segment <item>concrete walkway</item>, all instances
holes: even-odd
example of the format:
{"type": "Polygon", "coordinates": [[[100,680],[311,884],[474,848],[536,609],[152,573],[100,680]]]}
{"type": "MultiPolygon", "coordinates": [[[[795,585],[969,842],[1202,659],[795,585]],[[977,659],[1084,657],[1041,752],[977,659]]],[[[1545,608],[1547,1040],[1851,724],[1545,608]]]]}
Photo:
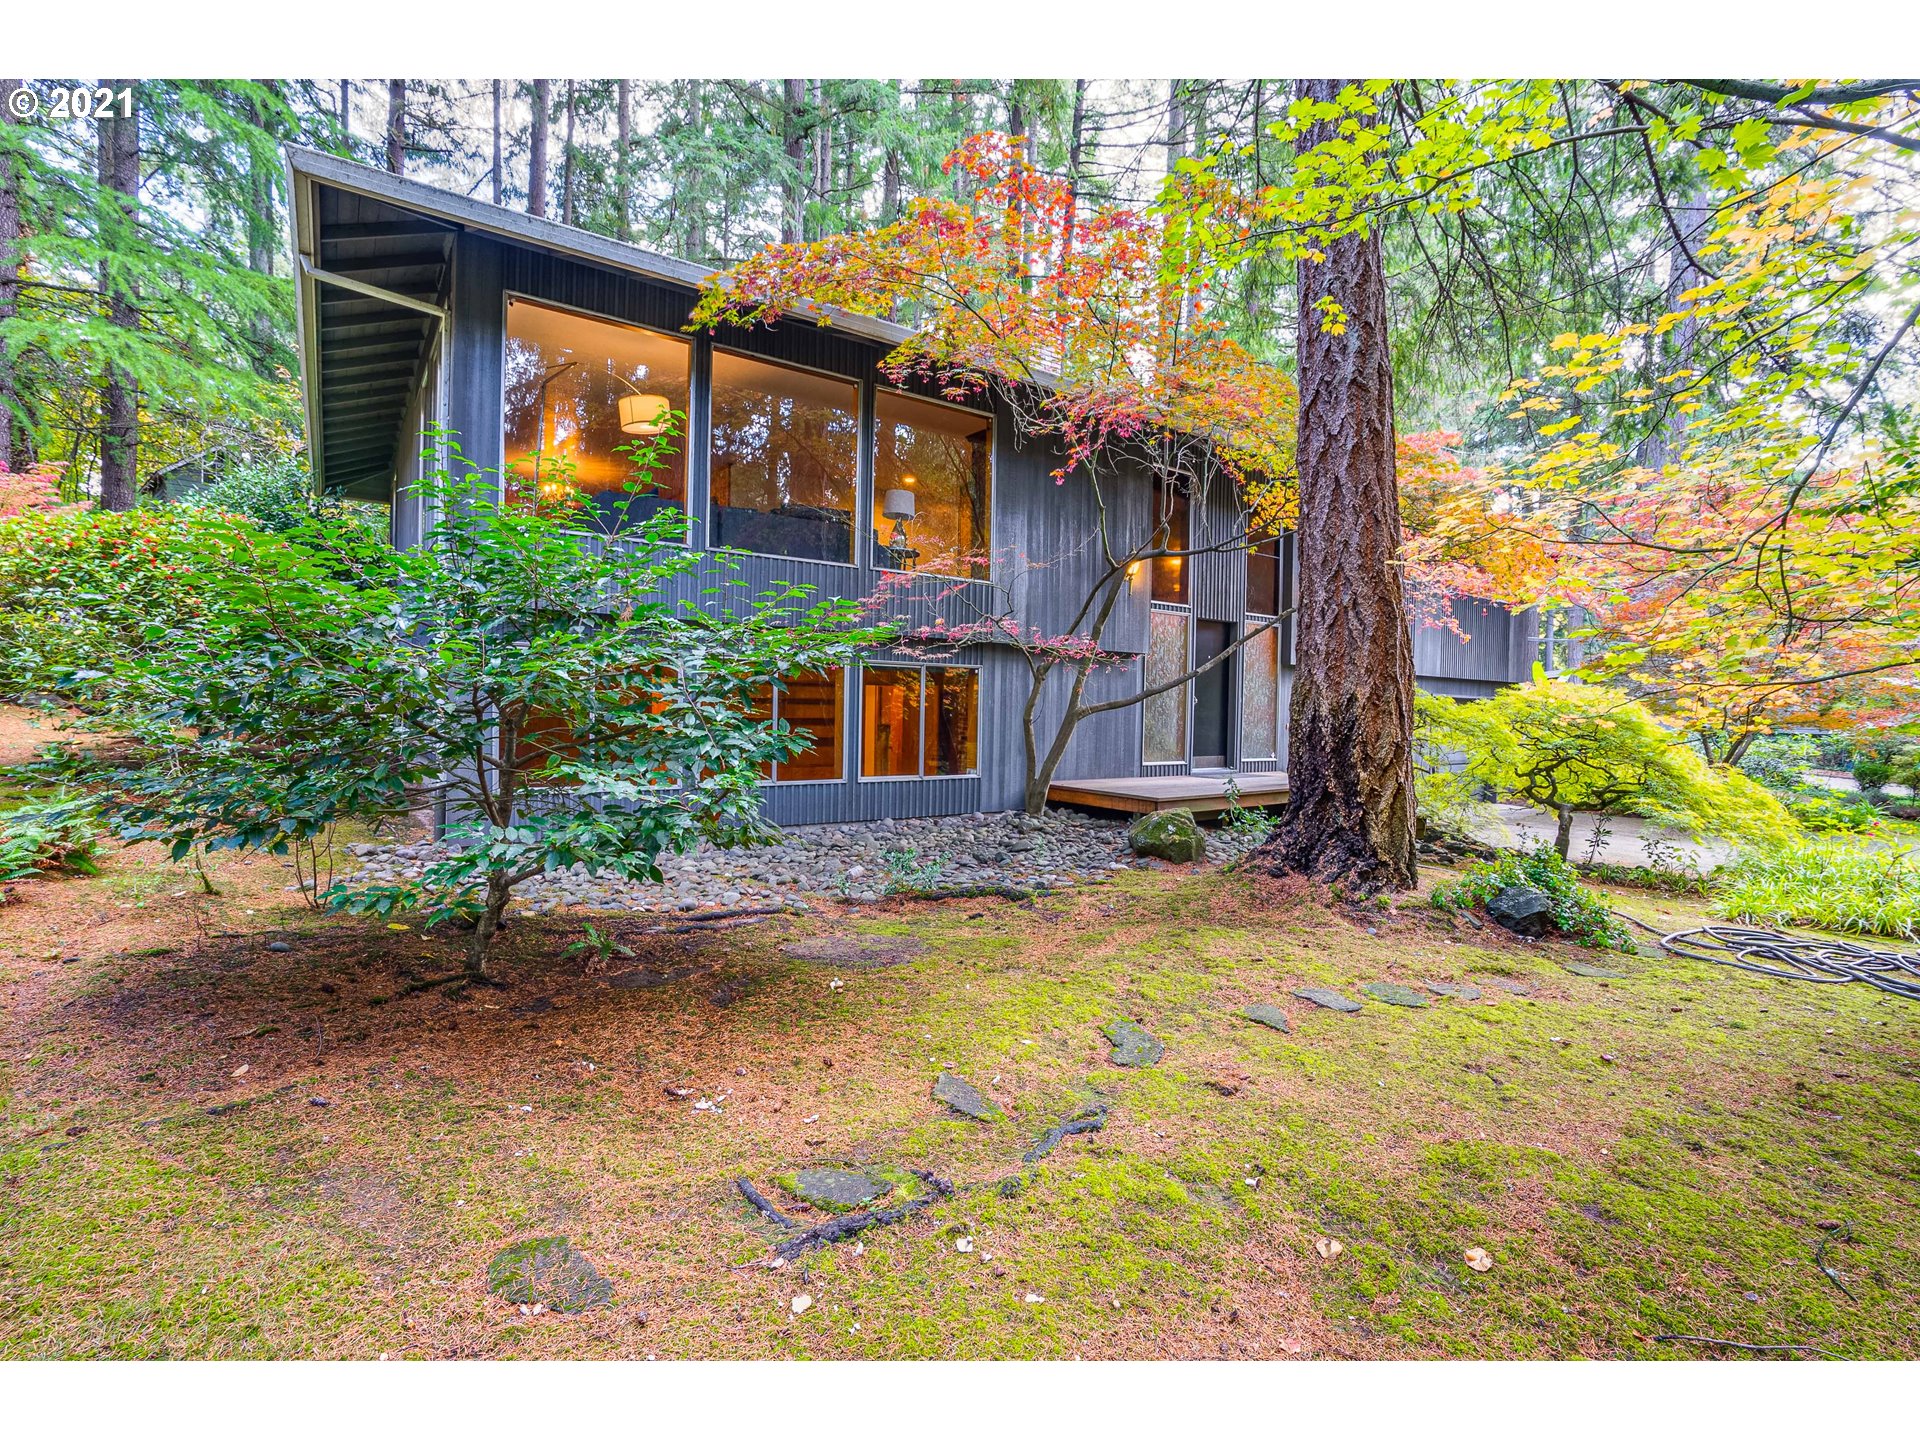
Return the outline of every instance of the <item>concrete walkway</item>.
{"type": "MultiPolygon", "coordinates": [[[[1608,833],[1595,859],[1623,865],[1647,864],[1648,856],[1642,842],[1648,831],[1664,837],[1679,860],[1707,872],[1730,859],[1733,847],[1725,842],[1696,840],[1685,832],[1675,833],[1636,816],[1611,816],[1601,821],[1608,833]]],[[[1499,848],[1518,848],[1534,842],[1552,844],[1557,827],[1554,815],[1518,804],[1491,805],[1492,819],[1475,828],[1475,837],[1499,848]]],[[[1598,817],[1582,811],[1575,818],[1569,857],[1578,863],[1589,858],[1589,841],[1598,817]]]]}

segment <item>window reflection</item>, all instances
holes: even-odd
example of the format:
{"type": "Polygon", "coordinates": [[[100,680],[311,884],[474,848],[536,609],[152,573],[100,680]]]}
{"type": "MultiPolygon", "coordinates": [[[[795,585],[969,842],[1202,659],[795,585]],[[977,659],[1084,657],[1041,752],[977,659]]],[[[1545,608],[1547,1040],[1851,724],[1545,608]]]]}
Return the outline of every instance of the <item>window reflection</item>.
{"type": "Polygon", "coordinates": [[[713,358],[711,475],[713,539],[717,546],[795,558],[852,563],[855,507],[858,391],[851,382],[716,351],[713,358]]]}
{"type": "Polygon", "coordinates": [[[512,297],[508,303],[504,371],[505,466],[510,492],[554,502],[562,475],[589,499],[608,526],[642,520],[663,510],[684,511],[686,466],[683,436],[671,437],[654,467],[638,472],[631,447],[650,438],[622,430],[622,400],[632,409],[645,397],[656,397],[684,416],[688,401],[691,345],[678,338],[512,297]]]}
{"type": "Polygon", "coordinates": [[[874,499],[875,563],[879,567],[975,578],[987,578],[991,501],[991,419],[987,416],[885,390],[875,396],[876,423],[874,499]]]}
{"type": "MultiPolygon", "coordinates": [[[[1189,505],[1185,488],[1160,477],[1154,480],[1152,501],[1153,549],[1180,552],[1189,548],[1189,505]]],[[[1185,604],[1188,598],[1187,574],[1190,568],[1187,557],[1176,553],[1157,556],[1151,561],[1151,599],[1162,603],[1185,604]]]]}
{"type": "Polygon", "coordinates": [[[1247,556],[1247,591],[1246,610],[1249,614],[1272,616],[1280,614],[1280,562],[1278,538],[1268,538],[1249,550],[1247,556]]]}
{"type": "Polygon", "coordinates": [[[979,670],[969,667],[908,667],[868,666],[863,668],[861,717],[862,775],[870,777],[906,777],[974,774],[977,770],[979,706],[979,670]]]}
{"type": "Polygon", "coordinates": [[[770,763],[763,771],[763,778],[784,782],[840,780],[843,774],[842,718],[845,673],[836,667],[826,671],[797,674],[787,679],[784,690],[776,691],[769,685],[757,695],[753,712],[757,719],[781,721],[810,740],[807,748],[781,761],[770,763]]]}

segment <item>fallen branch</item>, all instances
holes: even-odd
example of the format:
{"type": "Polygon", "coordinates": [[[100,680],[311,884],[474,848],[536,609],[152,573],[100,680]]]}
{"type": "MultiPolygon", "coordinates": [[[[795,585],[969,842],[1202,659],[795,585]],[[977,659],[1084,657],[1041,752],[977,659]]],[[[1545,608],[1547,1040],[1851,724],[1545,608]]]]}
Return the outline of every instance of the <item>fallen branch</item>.
{"type": "Polygon", "coordinates": [[[759,1192],[749,1179],[742,1177],[734,1182],[739,1192],[761,1214],[787,1229],[798,1228],[797,1223],[779,1210],[759,1192]]]}
{"type": "Polygon", "coordinates": [[[431,979],[413,981],[401,987],[395,998],[402,998],[443,986],[470,983],[474,977],[470,972],[463,971],[431,979]]]}
{"type": "Polygon", "coordinates": [[[1047,1130],[1023,1157],[1025,1163],[1035,1163],[1049,1154],[1067,1136],[1097,1132],[1105,1127],[1108,1111],[1102,1106],[1081,1112],[1047,1130]]]}
{"type": "Polygon", "coordinates": [[[1837,1239],[1843,1241],[1851,1238],[1851,1224],[1843,1224],[1839,1229],[1823,1234],[1813,1257],[1817,1268],[1851,1301],[1857,1304],[1858,1300],[1834,1271],[1824,1263],[1824,1253],[1828,1244],[1837,1239]]]}
{"type": "Polygon", "coordinates": [[[1026,901],[1053,893],[1052,887],[1027,888],[1009,885],[991,884],[980,884],[933,888],[907,888],[888,891],[884,898],[891,900],[926,901],[940,901],[954,899],[1000,898],[1012,901],[1026,901]]]}
{"type": "Polygon", "coordinates": [[[927,1185],[932,1193],[887,1210],[843,1215],[805,1231],[776,1247],[774,1253],[776,1258],[789,1261],[810,1251],[852,1236],[872,1227],[894,1224],[911,1217],[940,1200],[951,1198],[954,1192],[953,1185],[928,1172],[910,1171],[913,1176],[927,1185]]]}
{"type": "Polygon", "coordinates": [[[1656,1342],[1685,1342],[1718,1346],[1754,1352],[1809,1352],[1838,1360],[1848,1358],[1816,1346],[1805,1344],[1753,1344],[1714,1337],[1677,1334],[1660,1334],[1649,1337],[1656,1342]]]}

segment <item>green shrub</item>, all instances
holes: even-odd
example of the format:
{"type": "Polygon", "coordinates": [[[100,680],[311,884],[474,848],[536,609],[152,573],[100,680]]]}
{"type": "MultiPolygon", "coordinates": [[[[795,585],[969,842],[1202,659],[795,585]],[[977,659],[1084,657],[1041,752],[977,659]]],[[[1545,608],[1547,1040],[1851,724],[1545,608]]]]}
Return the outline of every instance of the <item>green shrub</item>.
{"type": "Polygon", "coordinates": [[[1437,887],[1429,897],[1433,906],[1454,912],[1483,905],[1501,891],[1514,886],[1528,886],[1547,894],[1553,901],[1553,921],[1558,931],[1591,947],[1632,950],[1632,941],[1624,926],[1612,915],[1604,900],[1584,888],[1574,867],[1549,847],[1542,845],[1502,854],[1497,860],[1472,863],[1457,881],[1437,887]]]}
{"type": "Polygon", "coordinates": [[[1880,849],[1843,840],[1761,849],[1746,852],[1716,877],[1712,910],[1717,915],[1750,923],[1805,925],[1827,930],[1920,939],[1920,853],[1911,848],[1880,849]]]}
{"type": "Polygon", "coordinates": [[[372,507],[315,497],[311,473],[303,459],[276,456],[237,464],[219,478],[185,496],[179,503],[184,508],[220,511],[252,520],[264,530],[277,533],[291,530],[314,517],[331,517],[360,521],[382,534],[387,529],[384,514],[372,507]]]}
{"type": "Polygon", "coordinates": [[[1777,794],[1790,794],[1802,785],[1805,772],[1818,763],[1820,747],[1812,737],[1800,735],[1766,735],[1755,739],[1738,763],[1739,772],[1777,794]]]}
{"type": "Polygon", "coordinates": [[[1853,764],[1852,775],[1862,791],[1871,791],[1889,782],[1893,776],[1893,765],[1886,760],[1864,758],[1853,764]]]}
{"type": "Polygon", "coordinates": [[[1465,758],[1464,777],[1557,815],[1555,848],[1563,859],[1569,852],[1575,813],[1634,814],[1679,830],[1752,842],[1784,840],[1795,829],[1790,816],[1769,792],[1736,770],[1709,765],[1693,748],[1663,726],[1643,704],[1614,689],[1537,677],[1531,684],[1504,687],[1488,698],[1464,703],[1422,692],[1416,697],[1417,741],[1423,749],[1453,752],[1465,758]]]}
{"type": "Polygon", "coordinates": [[[1866,801],[1839,798],[1832,794],[1811,790],[1803,790],[1786,800],[1788,811],[1803,828],[1814,833],[1861,833],[1871,831],[1881,824],[1883,817],[1873,804],[1866,801]]]}
{"type": "Polygon", "coordinates": [[[103,831],[88,802],[62,798],[25,804],[0,814],[0,882],[23,880],[49,873],[96,874],[94,857],[103,831]]]}
{"type": "Polygon", "coordinates": [[[1596,861],[1578,864],[1578,873],[1588,881],[1674,894],[1707,895],[1710,890],[1710,880],[1696,869],[1679,869],[1651,865],[1596,861]]]}

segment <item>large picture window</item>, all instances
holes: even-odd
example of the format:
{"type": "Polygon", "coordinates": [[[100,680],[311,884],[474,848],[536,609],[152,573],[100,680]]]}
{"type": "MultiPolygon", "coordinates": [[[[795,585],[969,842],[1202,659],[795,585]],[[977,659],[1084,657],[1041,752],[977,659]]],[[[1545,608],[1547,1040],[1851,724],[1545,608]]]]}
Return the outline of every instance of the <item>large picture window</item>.
{"type": "MultiPolygon", "coordinates": [[[[1143,759],[1148,763],[1186,762],[1189,713],[1189,685],[1183,684],[1143,700],[1143,759]]],[[[1149,647],[1145,657],[1145,681],[1148,688],[1167,683],[1189,669],[1189,616],[1185,611],[1156,609],[1150,611],[1149,647]]]]}
{"type": "Polygon", "coordinates": [[[885,390],[876,394],[874,489],[875,563],[878,567],[981,579],[989,575],[991,488],[991,419],[987,416],[885,390]]]}
{"type": "Polygon", "coordinates": [[[711,473],[713,540],[716,546],[803,559],[853,564],[858,420],[858,387],[848,381],[716,351],[713,358],[711,473]]]}
{"type": "Polygon", "coordinates": [[[780,782],[831,781],[843,779],[842,717],[844,712],[844,672],[836,667],[823,672],[811,672],[789,676],[782,691],[767,687],[759,697],[755,712],[760,719],[778,720],[811,738],[807,748],[768,767],[764,778],[780,782]]]}
{"type": "Polygon", "coordinates": [[[868,666],[862,670],[861,735],[861,774],[867,778],[963,775],[977,773],[979,671],[968,667],[914,667],[868,666]]]}
{"type": "Polygon", "coordinates": [[[686,477],[684,433],[674,440],[665,463],[651,470],[639,471],[628,448],[653,437],[624,427],[660,424],[662,408],[684,414],[688,402],[691,346],[676,337],[515,298],[508,300],[504,372],[504,462],[510,488],[519,494],[553,501],[564,476],[589,498],[608,524],[639,520],[665,509],[684,512],[686,477]]]}

